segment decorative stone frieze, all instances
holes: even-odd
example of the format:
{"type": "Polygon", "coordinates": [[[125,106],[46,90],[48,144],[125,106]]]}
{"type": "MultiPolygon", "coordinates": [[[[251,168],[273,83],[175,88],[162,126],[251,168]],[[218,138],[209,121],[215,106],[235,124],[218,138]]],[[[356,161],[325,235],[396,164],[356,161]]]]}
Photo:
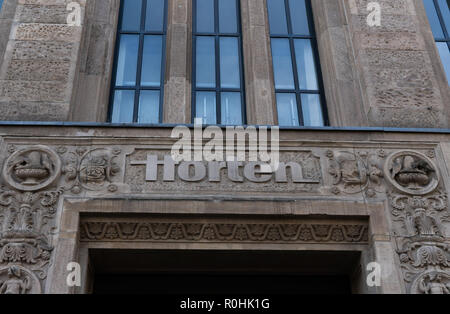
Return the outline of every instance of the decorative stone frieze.
{"type": "Polygon", "coordinates": [[[166,222],[162,220],[156,220],[144,222],[140,220],[117,221],[97,220],[91,221],[87,218],[81,222],[81,241],[91,242],[100,241],[140,241],[163,242],[255,242],[314,243],[332,242],[341,243],[368,243],[368,226],[364,224],[332,224],[290,223],[243,223],[228,221],[216,223],[205,223],[200,221],[190,222],[166,222]]]}
{"type": "MultiPolygon", "coordinates": [[[[122,144],[104,142],[100,145],[66,144],[56,141],[54,145],[26,145],[24,141],[12,141],[8,139],[2,143],[2,170],[0,186],[0,245],[0,293],[36,293],[45,291],[49,271],[55,260],[56,241],[59,226],[56,220],[63,198],[87,198],[149,196],[153,199],[172,197],[176,192],[178,199],[188,201],[204,193],[211,199],[216,191],[236,201],[249,195],[272,199],[297,199],[320,196],[321,200],[331,198],[346,201],[388,202],[391,214],[393,240],[408,293],[427,293],[446,292],[450,263],[446,223],[450,222],[447,194],[434,149],[396,150],[392,148],[358,147],[345,149],[337,147],[304,147],[300,150],[281,149],[280,154],[281,168],[270,177],[262,177],[252,163],[171,163],[166,160],[170,154],[166,146],[122,144]]],[[[370,244],[369,224],[365,222],[348,222],[338,219],[324,221],[303,219],[252,219],[242,220],[186,217],[180,218],[105,218],[82,215],[79,230],[80,242],[192,243],[305,244],[370,244]]]]}

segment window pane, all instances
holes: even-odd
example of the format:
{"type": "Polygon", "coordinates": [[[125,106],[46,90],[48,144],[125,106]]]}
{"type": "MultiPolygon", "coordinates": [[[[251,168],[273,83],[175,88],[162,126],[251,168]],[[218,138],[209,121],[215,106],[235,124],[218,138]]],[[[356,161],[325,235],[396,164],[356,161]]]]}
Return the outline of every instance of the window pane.
{"type": "Polygon", "coordinates": [[[296,98],[295,94],[278,93],[276,96],[277,100],[278,118],[280,126],[298,126],[300,125],[296,98]]]}
{"type": "Polygon", "coordinates": [[[119,54],[117,67],[116,86],[134,86],[136,82],[136,75],[138,55],[139,41],[139,36],[135,35],[120,35],[120,41],[119,54]]]}
{"type": "Polygon", "coordinates": [[[215,21],[214,16],[215,16],[214,11],[214,0],[196,0],[197,8],[196,12],[197,18],[196,17],[197,22],[196,24],[197,28],[197,32],[202,32],[211,33],[215,31],[214,25],[215,21]]]}
{"type": "Polygon", "coordinates": [[[237,15],[236,0],[219,0],[219,31],[222,33],[238,33],[237,24],[237,15]]]}
{"type": "Polygon", "coordinates": [[[424,5],[426,9],[430,25],[433,32],[435,38],[444,38],[443,30],[442,29],[438,16],[433,0],[424,0],[424,5]]]}
{"type": "Polygon", "coordinates": [[[292,28],[293,34],[300,35],[310,35],[307,13],[306,7],[305,0],[289,0],[289,4],[291,17],[292,28]]]}
{"type": "Polygon", "coordinates": [[[221,79],[221,88],[240,88],[240,78],[239,55],[238,38],[232,37],[221,37],[220,40],[220,67],[221,71],[220,75],[221,79]]]}
{"type": "Polygon", "coordinates": [[[203,37],[197,37],[196,58],[196,86],[202,88],[215,88],[216,86],[215,54],[215,38],[202,36],[203,37]]]}
{"type": "Polygon", "coordinates": [[[287,25],[286,14],[286,10],[284,0],[267,0],[268,11],[269,17],[270,30],[271,34],[288,34],[287,25]]]}
{"type": "Polygon", "coordinates": [[[301,97],[303,114],[304,126],[319,127],[324,126],[324,121],[321,107],[320,96],[316,94],[302,94],[301,97]]]}
{"type": "Polygon", "coordinates": [[[447,43],[441,42],[436,42],[441,58],[445,71],[447,75],[447,79],[449,82],[449,86],[450,84],[450,51],[448,47],[447,43]]]}
{"type": "Polygon", "coordinates": [[[142,4],[142,0],[124,0],[123,9],[122,23],[121,30],[136,31],[140,30],[142,4]]]}
{"type": "Polygon", "coordinates": [[[3,0],[0,0],[0,11],[1,13],[2,3],[3,5],[3,0]]]}
{"type": "Polygon", "coordinates": [[[273,62],[275,81],[275,85],[276,89],[295,89],[294,82],[293,74],[293,70],[290,47],[288,39],[277,39],[273,38],[272,41],[272,48],[273,62]]]}
{"type": "Polygon", "coordinates": [[[216,92],[197,92],[196,97],[196,118],[203,118],[203,124],[217,124],[216,103],[216,92]]]}
{"type": "Polygon", "coordinates": [[[161,84],[161,76],[162,54],[162,36],[145,36],[144,41],[143,55],[142,68],[142,80],[141,85],[146,86],[159,87],[161,84]]]}
{"type": "Polygon", "coordinates": [[[449,4],[448,0],[438,0],[439,5],[441,13],[442,14],[446,29],[449,34],[450,32],[450,11],[449,4]]]}
{"type": "Polygon", "coordinates": [[[222,124],[227,125],[240,125],[243,123],[242,110],[241,98],[241,94],[236,92],[225,92],[221,94],[221,114],[222,124]]]}
{"type": "Polygon", "coordinates": [[[294,42],[296,58],[300,87],[300,89],[305,90],[318,90],[317,74],[316,73],[315,65],[311,43],[311,41],[306,39],[296,39],[294,42]]]}
{"type": "Polygon", "coordinates": [[[159,118],[160,96],[160,91],[141,91],[140,97],[140,101],[138,119],[138,123],[155,124],[159,124],[159,118]]]}
{"type": "Polygon", "coordinates": [[[115,90],[113,110],[112,121],[114,123],[132,123],[133,121],[134,105],[135,91],[115,90]]]}
{"type": "Polygon", "coordinates": [[[146,18],[145,29],[148,31],[163,31],[163,26],[165,13],[164,6],[165,0],[147,0],[146,18]]]}

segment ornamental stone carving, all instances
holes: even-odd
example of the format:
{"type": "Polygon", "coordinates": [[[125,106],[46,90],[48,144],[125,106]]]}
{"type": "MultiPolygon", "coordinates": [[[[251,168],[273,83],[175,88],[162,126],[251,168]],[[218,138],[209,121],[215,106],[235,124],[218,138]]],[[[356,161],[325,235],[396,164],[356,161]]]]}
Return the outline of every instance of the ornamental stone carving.
{"type": "Polygon", "coordinates": [[[428,157],[418,152],[412,151],[403,151],[401,152],[395,153],[388,157],[385,164],[384,169],[387,181],[398,191],[411,195],[425,195],[431,193],[438,187],[440,174],[438,169],[432,160],[428,157]]]}
{"type": "Polygon", "coordinates": [[[0,293],[17,294],[41,293],[41,283],[47,276],[48,269],[50,265],[53,250],[52,235],[55,225],[55,218],[57,210],[57,203],[63,190],[55,190],[61,174],[62,163],[58,155],[51,148],[44,146],[31,146],[17,150],[15,146],[10,145],[8,151],[11,155],[4,161],[2,176],[4,185],[0,185],[0,268],[0,293]]]}
{"type": "Polygon", "coordinates": [[[80,234],[81,241],[89,242],[96,241],[133,241],[176,242],[180,241],[199,242],[281,242],[294,243],[313,242],[368,243],[368,227],[364,224],[320,224],[298,223],[281,223],[277,224],[257,223],[242,224],[232,223],[171,222],[153,221],[144,222],[140,221],[119,221],[115,222],[82,220],[80,234]]]}
{"type": "Polygon", "coordinates": [[[327,156],[329,159],[329,168],[328,172],[332,176],[334,188],[332,189],[333,193],[338,194],[342,192],[346,194],[354,194],[364,192],[367,197],[375,197],[379,193],[383,193],[384,189],[382,185],[383,174],[380,163],[380,153],[377,154],[365,152],[354,153],[350,152],[336,152],[328,151],[327,156]]]}
{"type": "Polygon", "coordinates": [[[393,233],[397,244],[397,251],[409,293],[417,294],[449,294],[448,288],[450,271],[450,247],[447,241],[446,229],[444,223],[450,222],[450,214],[447,194],[442,189],[439,170],[430,157],[414,151],[396,152],[387,158],[384,168],[386,178],[393,189],[389,196],[394,229],[393,233]]]}
{"type": "Polygon", "coordinates": [[[2,174],[5,181],[11,187],[20,191],[28,191],[26,192],[37,191],[43,189],[54,183],[58,179],[61,172],[61,161],[55,152],[44,146],[33,146],[18,151],[13,154],[5,161],[2,174]]]}
{"type": "Polygon", "coordinates": [[[89,149],[80,147],[72,151],[67,152],[66,148],[59,148],[60,154],[68,154],[63,170],[65,177],[65,181],[69,184],[64,187],[65,190],[70,191],[75,194],[79,194],[84,189],[90,191],[106,191],[113,192],[117,191],[117,186],[113,184],[113,178],[121,171],[116,161],[117,156],[122,152],[118,149],[109,149],[99,148],[89,149]]]}
{"type": "Polygon", "coordinates": [[[446,294],[450,294],[450,275],[448,272],[438,271],[431,270],[424,273],[420,276],[413,282],[411,292],[415,294],[435,294],[439,295],[446,294]]]}
{"type": "Polygon", "coordinates": [[[31,272],[25,268],[20,266],[10,266],[6,267],[0,268],[0,294],[37,294],[41,293],[41,289],[38,278],[31,272]]]}

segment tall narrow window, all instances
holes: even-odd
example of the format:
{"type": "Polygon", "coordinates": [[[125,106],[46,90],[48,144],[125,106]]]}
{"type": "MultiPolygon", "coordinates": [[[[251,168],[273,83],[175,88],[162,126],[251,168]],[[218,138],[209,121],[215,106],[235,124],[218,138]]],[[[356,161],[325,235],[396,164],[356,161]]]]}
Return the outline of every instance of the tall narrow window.
{"type": "Polygon", "coordinates": [[[272,54],[278,116],[280,126],[324,126],[326,122],[326,117],[323,110],[324,106],[323,94],[321,90],[321,85],[313,23],[311,12],[310,0],[267,0],[271,38],[272,54]]]}
{"type": "Polygon", "coordinates": [[[165,49],[167,5],[167,0],[122,0],[118,30],[115,67],[111,100],[110,120],[114,123],[134,123],[157,124],[162,122],[162,111],[164,79],[165,49]]]}
{"type": "Polygon", "coordinates": [[[194,0],[193,49],[193,117],[202,118],[203,124],[240,125],[245,123],[245,103],[242,59],[240,15],[239,0],[194,0]]]}
{"type": "Polygon", "coordinates": [[[2,3],[3,5],[3,0],[0,0],[0,11],[1,13],[2,3]]]}
{"type": "Polygon", "coordinates": [[[435,38],[437,47],[440,54],[443,65],[446,73],[449,84],[450,86],[450,8],[449,0],[424,0],[424,4],[426,9],[430,25],[435,38]]]}

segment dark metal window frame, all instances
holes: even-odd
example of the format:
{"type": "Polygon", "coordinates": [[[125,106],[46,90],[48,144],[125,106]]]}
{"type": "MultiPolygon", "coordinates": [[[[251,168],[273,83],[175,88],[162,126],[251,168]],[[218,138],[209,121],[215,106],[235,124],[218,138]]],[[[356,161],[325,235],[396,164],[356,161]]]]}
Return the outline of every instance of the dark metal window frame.
{"type": "MultiPolygon", "coordinates": [[[[437,42],[441,42],[446,43],[450,52],[450,29],[447,29],[441,9],[437,0],[432,0],[436,11],[438,16],[439,22],[443,31],[444,37],[445,38],[435,38],[436,43],[437,42]]],[[[450,7],[448,0],[447,1],[447,5],[450,7]]],[[[428,0],[424,0],[426,1],[428,0]]]]}
{"type": "Polygon", "coordinates": [[[277,89],[275,85],[275,93],[279,94],[283,93],[288,94],[295,94],[297,103],[298,117],[300,126],[304,126],[303,110],[301,98],[301,94],[312,94],[319,95],[320,99],[323,118],[325,126],[329,125],[328,113],[324,93],[324,89],[319,55],[312,9],[310,0],[305,0],[309,28],[311,33],[309,36],[305,35],[294,35],[293,30],[289,0],[279,0],[284,1],[285,5],[286,17],[288,34],[274,34],[270,33],[270,39],[289,39],[289,44],[292,63],[295,89],[277,89]],[[312,47],[319,90],[301,90],[294,44],[295,39],[307,39],[311,40],[311,45],[312,47]]]}
{"type": "Polygon", "coordinates": [[[164,1],[163,31],[146,31],[145,28],[147,8],[148,0],[142,0],[140,31],[129,31],[121,29],[124,11],[124,0],[121,0],[120,6],[116,40],[115,55],[114,60],[113,73],[111,83],[110,101],[108,119],[111,123],[113,117],[115,92],[119,90],[124,90],[135,91],[133,115],[133,123],[138,123],[139,106],[141,91],[160,91],[159,112],[159,124],[163,122],[164,85],[165,77],[166,51],[167,22],[168,16],[168,0],[164,1]],[[135,86],[116,86],[117,72],[121,35],[139,35],[138,60],[136,78],[136,82],[135,86]],[[141,86],[144,39],[146,35],[157,35],[162,36],[162,52],[160,85],[159,87],[141,86]]]}
{"type": "Polygon", "coordinates": [[[216,92],[216,124],[218,125],[222,124],[221,109],[221,93],[228,92],[239,92],[241,96],[242,124],[246,125],[246,103],[243,58],[241,16],[240,0],[236,0],[237,16],[236,15],[237,27],[237,33],[220,33],[219,26],[219,0],[214,0],[214,7],[215,29],[214,33],[209,33],[197,32],[197,0],[193,0],[192,19],[192,74],[192,101],[191,110],[192,111],[192,123],[196,117],[196,92],[216,92]],[[197,82],[196,77],[197,53],[196,55],[197,37],[215,37],[215,52],[216,88],[200,88],[196,86],[197,82]],[[238,39],[239,71],[240,69],[240,89],[234,88],[222,88],[221,85],[220,58],[220,37],[233,37],[238,39]]]}

